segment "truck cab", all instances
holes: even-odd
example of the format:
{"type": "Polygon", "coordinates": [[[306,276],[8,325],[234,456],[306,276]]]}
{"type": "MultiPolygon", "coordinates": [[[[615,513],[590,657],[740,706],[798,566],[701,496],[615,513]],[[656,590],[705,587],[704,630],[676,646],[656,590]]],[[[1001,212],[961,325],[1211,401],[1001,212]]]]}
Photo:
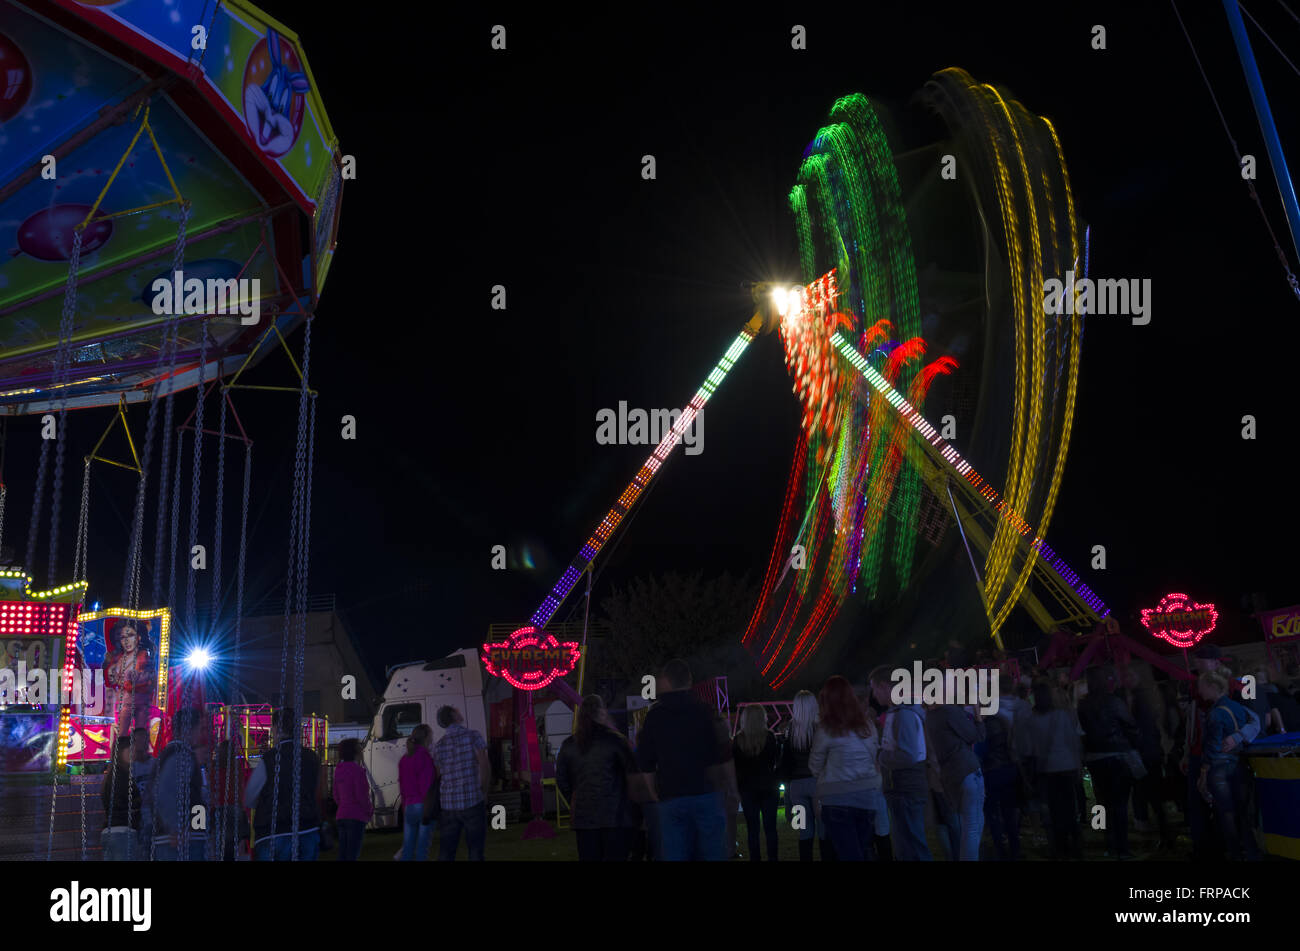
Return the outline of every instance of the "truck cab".
{"type": "Polygon", "coordinates": [[[466,727],[488,737],[487,709],[484,696],[484,673],[476,649],[461,649],[439,660],[410,662],[388,669],[389,679],[363,748],[363,761],[370,775],[375,806],[374,828],[401,827],[404,804],[400,800],[398,763],[406,753],[406,740],[417,725],[427,723],[432,729],[435,744],[445,731],[437,725],[437,710],[444,705],[456,707],[463,714],[466,727]]]}

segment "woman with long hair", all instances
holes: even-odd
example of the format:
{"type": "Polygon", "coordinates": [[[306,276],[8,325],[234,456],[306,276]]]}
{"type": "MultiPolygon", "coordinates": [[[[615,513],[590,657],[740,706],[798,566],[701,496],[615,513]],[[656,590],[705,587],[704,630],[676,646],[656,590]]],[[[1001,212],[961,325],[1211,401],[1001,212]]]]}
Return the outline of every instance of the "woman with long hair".
{"type": "Polygon", "coordinates": [[[751,704],[743,708],[740,717],[740,729],[733,741],[733,756],[741,805],[745,819],[751,861],[760,861],[760,816],[767,843],[768,859],[775,862],[778,858],[777,813],[779,781],[777,773],[778,753],[776,738],[767,727],[765,710],[761,705],[751,704]]]}
{"type": "Polygon", "coordinates": [[[631,811],[628,776],[637,772],[631,747],[623,736],[613,729],[602,699],[594,694],[584,698],[578,710],[575,733],[562,743],[556,762],[556,783],[561,794],[570,805],[580,861],[626,861],[630,844],[629,830],[631,811]]]}
{"type": "Polygon", "coordinates": [[[815,802],[816,778],[809,767],[808,762],[818,721],[818,700],[810,691],[800,690],[793,700],[790,725],[783,745],[780,768],[780,778],[784,781],[787,819],[793,821],[796,808],[802,807],[803,823],[798,830],[800,861],[813,861],[813,837],[821,840],[823,861],[829,858],[824,826],[820,820],[815,802]]]}
{"type": "Polygon", "coordinates": [[[816,795],[821,804],[821,815],[838,861],[874,860],[875,813],[884,806],[881,775],[877,766],[878,740],[874,724],[866,717],[850,683],[837,674],[828,679],[819,696],[819,723],[809,756],[809,767],[817,779],[816,795]]]}
{"type": "Polygon", "coordinates": [[[425,799],[436,778],[434,761],[430,751],[432,740],[432,729],[428,724],[422,723],[415,727],[406,742],[407,752],[399,762],[399,788],[404,810],[404,833],[402,861],[427,860],[434,833],[434,824],[424,822],[425,799]]]}

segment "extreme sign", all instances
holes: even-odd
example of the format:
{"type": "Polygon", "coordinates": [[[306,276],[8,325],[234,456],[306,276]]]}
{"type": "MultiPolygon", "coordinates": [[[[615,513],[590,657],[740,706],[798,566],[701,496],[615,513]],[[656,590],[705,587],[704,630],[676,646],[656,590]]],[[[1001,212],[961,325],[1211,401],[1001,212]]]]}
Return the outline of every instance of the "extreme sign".
{"type": "Polygon", "coordinates": [[[559,677],[563,677],[574,670],[581,654],[577,642],[559,642],[553,634],[541,632],[530,625],[515,630],[504,642],[485,643],[482,647],[484,663],[489,673],[502,678],[518,689],[535,690],[543,688],[559,677]]]}
{"type": "Polygon", "coordinates": [[[1213,631],[1219,615],[1214,605],[1193,603],[1186,594],[1172,593],[1165,596],[1154,609],[1142,609],[1142,623],[1154,635],[1181,649],[1188,649],[1197,645],[1204,636],[1213,631]]]}

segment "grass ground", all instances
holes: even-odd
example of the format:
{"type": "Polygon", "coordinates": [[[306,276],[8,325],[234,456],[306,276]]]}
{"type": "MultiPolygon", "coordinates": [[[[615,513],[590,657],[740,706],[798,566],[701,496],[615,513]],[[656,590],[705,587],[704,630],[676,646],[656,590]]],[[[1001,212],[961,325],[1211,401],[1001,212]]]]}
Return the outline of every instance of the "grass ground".
{"type": "MultiPolygon", "coordinates": [[[[502,830],[488,832],[486,858],[490,861],[578,861],[576,842],[572,830],[559,830],[553,839],[523,839],[526,822],[517,822],[502,830]]],[[[1184,832],[1179,836],[1178,849],[1172,852],[1157,852],[1158,836],[1153,832],[1137,832],[1130,824],[1130,844],[1136,861],[1184,860],[1190,852],[1190,841],[1184,832]]],[[[401,848],[402,838],[398,831],[367,831],[362,848],[361,861],[392,861],[401,848]]],[[[1051,858],[1048,840],[1036,818],[1027,816],[1021,820],[1022,858],[1029,860],[1045,860],[1051,858]]],[[[798,861],[798,833],[792,829],[782,807],[778,815],[778,861],[798,861]]],[[[1084,833],[1084,861],[1106,861],[1104,832],[1086,829],[1084,833]]],[[[746,824],[742,816],[737,818],[738,853],[743,860],[749,858],[746,824]]],[[[939,840],[931,828],[930,843],[932,853],[938,860],[946,855],[939,840]]],[[[992,859],[991,843],[986,829],[982,858],[992,859]]],[[[467,851],[463,839],[456,859],[467,859],[467,851]]],[[[322,854],[321,860],[336,860],[337,849],[322,854]]],[[[1179,829],[1177,813],[1171,811],[1171,821],[1179,829]]],[[[436,857],[437,845],[436,839],[431,853],[436,857]]]]}

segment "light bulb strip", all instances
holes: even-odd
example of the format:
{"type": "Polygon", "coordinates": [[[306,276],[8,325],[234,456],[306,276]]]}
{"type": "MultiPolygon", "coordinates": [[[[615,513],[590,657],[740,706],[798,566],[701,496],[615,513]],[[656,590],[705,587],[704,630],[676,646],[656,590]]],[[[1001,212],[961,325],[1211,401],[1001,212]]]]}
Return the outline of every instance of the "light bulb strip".
{"type": "Polygon", "coordinates": [[[1030,548],[1101,619],[1111,613],[1105,604],[1033,530],[1031,526],[949,445],[940,438],[936,429],[874,369],[841,332],[837,331],[833,337],[833,343],[842,355],[860,374],[936,452],[938,456],[949,468],[967,481],[1012,528],[1031,540],[1030,548]]]}
{"type": "Polygon", "coordinates": [[[736,337],[678,418],[599,524],[532,617],[530,623],[539,631],[544,629],[590,565],[608,541],[677,445],[681,444],[684,435],[704,406],[756,336],[747,326],[736,337]]]}

